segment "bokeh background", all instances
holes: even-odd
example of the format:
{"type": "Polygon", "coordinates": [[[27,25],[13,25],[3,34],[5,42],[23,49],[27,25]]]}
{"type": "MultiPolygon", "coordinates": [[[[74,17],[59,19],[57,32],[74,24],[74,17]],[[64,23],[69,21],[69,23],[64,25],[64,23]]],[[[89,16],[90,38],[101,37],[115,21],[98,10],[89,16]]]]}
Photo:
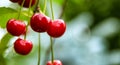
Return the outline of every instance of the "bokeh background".
{"type": "MultiPolygon", "coordinates": [[[[120,0],[53,0],[53,6],[55,19],[60,18],[64,19],[67,25],[67,29],[65,33],[62,37],[55,39],[54,47],[55,59],[58,59],[62,61],[63,65],[120,65],[120,0]]],[[[29,55],[25,56],[20,55],[15,53],[15,52],[13,48],[13,44],[17,37],[14,37],[8,34],[5,27],[7,19],[17,16],[11,15],[18,10],[20,6],[18,4],[10,2],[9,0],[1,0],[0,3],[0,41],[1,39],[0,46],[0,65],[37,65],[38,56],[37,58],[38,50],[37,52],[38,46],[38,33],[35,32],[29,27],[27,35],[27,39],[32,41],[34,44],[33,50],[32,51],[29,55]],[[7,13],[5,8],[9,8],[7,13]],[[5,46],[5,48],[2,47],[5,46]]],[[[46,33],[42,33],[41,36],[41,40],[42,48],[41,53],[42,51],[41,60],[41,64],[44,65],[49,59],[50,61],[50,52],[49,48],[50,42],[49,37],[46,33]]],[[[46,15],[50,17],[51,17],[51,14],[49,0],[47,0],[47,4],[46,15]]],[[[44,3],[44,0],[40,0],[40,9],[43,10],[44,3]]],[[[23,15],[23,18],[21,17],[24,21],[28,21],[26,20],[23,15]]],[[[28,10],[26,8],[22,10],[24,11],[28,10]]]]}

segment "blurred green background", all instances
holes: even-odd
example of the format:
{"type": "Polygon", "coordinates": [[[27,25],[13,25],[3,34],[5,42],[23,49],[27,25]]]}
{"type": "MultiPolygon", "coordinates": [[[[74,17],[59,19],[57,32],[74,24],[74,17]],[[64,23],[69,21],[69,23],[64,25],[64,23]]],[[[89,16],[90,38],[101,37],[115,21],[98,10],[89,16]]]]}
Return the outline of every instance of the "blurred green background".
{"type": "MultiPolygon", "coordinates": [[[[61,15],[62,17],[61,18],[64,19],[67,25],[67,29],[65,33],[62,37],[55,39],[54,50],[55,55],[55,59],[58,59],[62,61],[63,65],[120,65],[120,0],[53,0],[53,6],[55,19],[59,18],[61,15]],[[63,13],[63,15],[60,14],[63,13]]],[[[38,33],[34,32],[29,26],[28,30],[27,39],[32,41],[34,44],[33,50],[32,51],[29,55],[25,56],[20,55],[16,54],[13,48],[13,44],[17,37],[14,37],[8,34],[5,27],[6,25],[7,20],[9,20],[11,18],[16,18],[20,6],[18,4],[10,2],[9,0],[1,0],[0,5],[0,65],[37,65],[38,56],[37,58],[38,51],[37,53],[38,47],[38,33]]],[[[49,41],[49,37],[46,33],[42,33],[41,35],[42,53],[41,65],[45,65],[45,64],[49,59],[50,61],[50,54],[48,51],[47,53],[45,52],[50,50],[48,50],[50,39],[49,41]]],[[[28,21],[28,17],[26,16],[26,12],[28,12],[26,8],[25,7],[22,11],[20,19],[26,21],[24,22],[28,21]]],[[[46,15],[50,17],[51,17],[51,14],[49,0],[47,0],[47,4],[46,15]]],[[[40,7],[42,11],[43,9],[44,3],[44,0],[40,0],[40,7]]]]}

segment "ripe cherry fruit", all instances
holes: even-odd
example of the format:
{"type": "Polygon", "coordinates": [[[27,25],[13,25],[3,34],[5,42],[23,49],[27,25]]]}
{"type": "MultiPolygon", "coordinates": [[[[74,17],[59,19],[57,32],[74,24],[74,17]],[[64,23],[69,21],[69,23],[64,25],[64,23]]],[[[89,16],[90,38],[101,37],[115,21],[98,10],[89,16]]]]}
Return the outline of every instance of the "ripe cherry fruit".
{"type": "Polygon", "coordinates": [[[31,17],[30,24],[31,28],[35,31],[38,32],[43,33],[41,32],[46,32],[48,28],[48,25],[51,20],[51,19],[44,15],[45,14],[40,13],[36,13],[31,17]]]}
{"type": "Polygon", "coordinates": [[[19,20],[11,19],[7,22],[6,28],[7,26],[7,30],[11,35],[15,36],[19,36],[25,32],[26,31],[26,27],[25,23],[19,20]]]}
{"type": "Polygon", "coordinates": [[[10,0],[11,2],[16,3],[21,0],[10,0]]]}
{"type": "Polygon", "coordinates": [[[54,20],[54,21],[49,23],[49,26],[47,32],[49,36],[50,34],[50,36],[55,38],[59,37],[63,35],[66,29],[66,25],[64,21],[60,19],[58,19],[54,20]]]}
{"type": "Polygon", "coordinates": [[[59,60],[54,60],[53,63],[50,61],[48,61],[46,65],[62,65],[62,62],[59,60]]]}
{"type": "Polygon", "coordinates": [[[22,38],[18,38],[14,43],[14,48],[15,52],[21,55],[26,55],[30,53],[32,49],[33,46],[31,41],[20,39],[22,38]]]}
{"type": "MultiPolygon", "coordinates": [[[[25,0],[25,3],[24,1],[23,7],[29,8],[30,2],[30,0],[25,0]]],[[[36,2],[36,0],[32,0],[31,5],[32,7],[36,2]]],[[[22,5],[23,0],[21,0],[17,3],[20,5],[22,5]]]]}

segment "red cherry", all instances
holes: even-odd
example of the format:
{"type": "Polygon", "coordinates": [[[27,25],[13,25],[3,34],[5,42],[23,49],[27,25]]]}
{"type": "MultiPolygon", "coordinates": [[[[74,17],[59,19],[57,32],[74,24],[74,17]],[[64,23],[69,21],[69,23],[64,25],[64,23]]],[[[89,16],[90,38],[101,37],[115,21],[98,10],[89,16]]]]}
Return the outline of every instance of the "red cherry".
{"type": "Polygon", "coordinates": [[[19,36],[25,32],[26,28],[26,27],[25,23],[19,20],[11,19],[7,22],[6,28],[7,26],[7,30],[11,35],[15,36],[19,36]]]}
{"type": "Polygon", "coordinates": [[[14,43],[14,48],[15,52],[22,55],[26,55],[30,53],[32,49],[33,46],[31,41],[25,40],[18,38],[14,43]]]}
{"type": "Polygon", "coordinates": [[[53,63],[50,61],[48,61],[46,65],[62,65],[62,62],[59,60],[54,60],[53,63]]]}
{"type": "Polygon", "coordinates": [[[30,24],[31,28],[35,31],[38,32],[42,32],[40,33],[45,32],[46,32],[48,28],[49,21],[51,21],[50,18],[49,18],[46,16],[40,13],[36,13],[31,17],[30,24]]]}
{"type": "Polygon", "coordinates": [[[49,36],[50,34],[50,36],[55,38],[59,37],[63,35],[66,29],[66,25],[64,21],[60,19],[58,19],[54,20],[54,21],[49,23],[49,26],[47,32],[49,36]]]}
{"type": "Polygon", "coordinates": [[[15,3],[19,1],[20,0],[9,0],[14,3],[15,3]]]}
{"type": "MultiPolygon", "coordinates": [[[[29,8],[30,0],[25,0],[24,5],[23,3],[23,7],[29,8]]],[[[36,0],[32,0],[31,6],[33,6],[36,2],[36,0]]],[[[21,0],[17,3],[20,5],[22,5],[23,0],[21,0]]]]}

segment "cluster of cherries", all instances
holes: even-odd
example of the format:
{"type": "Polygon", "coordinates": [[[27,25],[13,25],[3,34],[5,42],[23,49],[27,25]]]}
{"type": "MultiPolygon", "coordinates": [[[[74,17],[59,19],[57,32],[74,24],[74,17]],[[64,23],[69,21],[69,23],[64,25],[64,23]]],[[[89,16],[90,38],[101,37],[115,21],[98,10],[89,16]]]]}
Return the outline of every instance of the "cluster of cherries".
{"type": "MultiPolygon", "coordinates": [[[[61,37],[64,33],[66,29],[66,25],[64,21],[61,19],[52,20],[48,17],[42,13],[36,13],[34,14],[33,14],[30,20],[30,27],[31,27],[33,31],[40,33],[48,32],[47,33],[48,35],[54,38],[56,38],[61,37]]],[[[13,18],[13,19],[8,20],[6,27],[8,32],[12,35],[15,36],[19,36],[25,34],[26,34],[27,30],[27,26],[23,21],[19,20],[17,20],[13,18]]],[[[27,39],[18,38],[14,43],[14,48],[15,52],[21,55],[26,55],[30,53],[32,49],[33,45],[31,41],[25,40],[27,39]]],[[[49,61],[48,61],[46,65],[62,65],[61,61],[59,60],[54,60],[53,62],[49,61]]],[[[23,7],[29,7],[30,1],[31,0],[25,0],[24,5],[23,3],[23,7]]],[[[23,0],[10,0],[11,2],[16,3],[16,2],[21,5],[21,2],[22,4],[23,0]]],[[[30,5],[34,5],[36,1],[37,0],[32,0],[32,4],[30,5]]]]}
{"type": "MultiPolygon", "coordinates": [[[[30,3],[30,0],[24,0],[26,1],[22,0],[9,0],[14,3],[19,3],[17,4],[22,5],[23,1],[24,1],[23,7],[24,7],[28,8],[30,3]]],[[[32,0],[31,5],[32,7],[36,2],[36,0],[32,0]]]]}

